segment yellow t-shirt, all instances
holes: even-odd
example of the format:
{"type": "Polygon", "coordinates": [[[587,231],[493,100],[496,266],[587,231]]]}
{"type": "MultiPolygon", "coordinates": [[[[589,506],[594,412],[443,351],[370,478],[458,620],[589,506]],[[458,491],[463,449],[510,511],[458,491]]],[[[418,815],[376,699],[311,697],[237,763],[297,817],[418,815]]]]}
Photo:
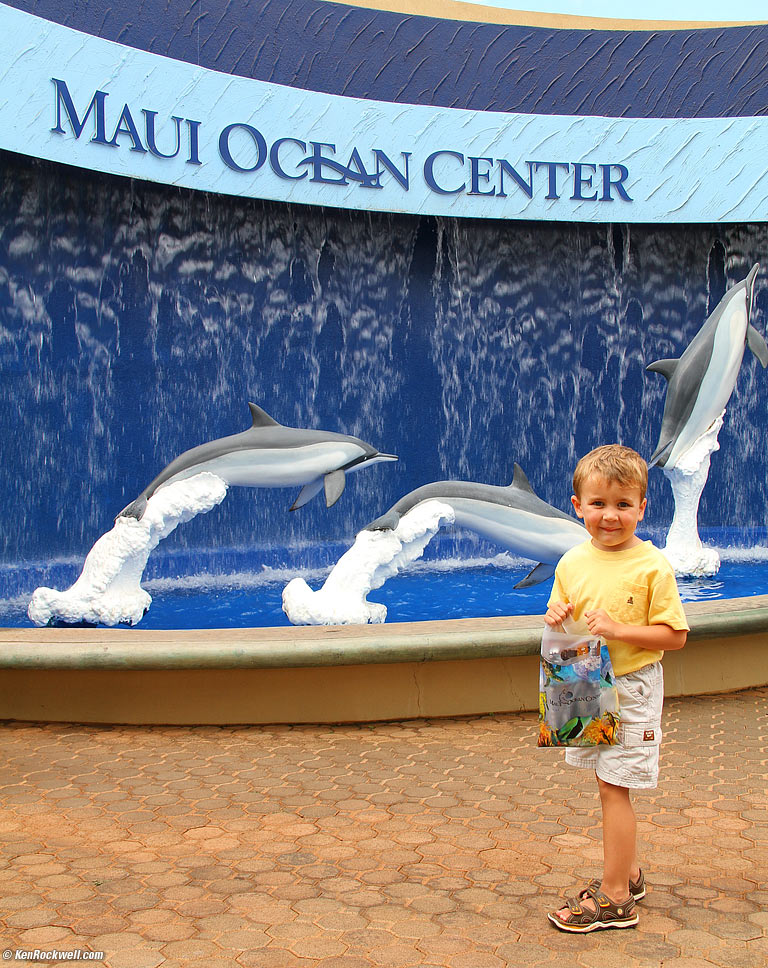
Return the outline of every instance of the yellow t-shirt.
{"type": "MultiPolygon", "coordinates": [[[[648,541],[622,551],[606,552],[597,548],[588,540],[565,553],[557,566],[549,604],[559,601],[574,604],[574,609],[570,621],[577,629],[586,630],[583,612],[602,607],[614,621],[639,626],[665,624],[676,630],[688,630],[689,626],[681,603],[673,570],[666,558],[648,541]]],[[[662,658],[662,651],[644,649],[619,640],[606,640],[615,674],[622,675],[636,671],[662,658]]]]}

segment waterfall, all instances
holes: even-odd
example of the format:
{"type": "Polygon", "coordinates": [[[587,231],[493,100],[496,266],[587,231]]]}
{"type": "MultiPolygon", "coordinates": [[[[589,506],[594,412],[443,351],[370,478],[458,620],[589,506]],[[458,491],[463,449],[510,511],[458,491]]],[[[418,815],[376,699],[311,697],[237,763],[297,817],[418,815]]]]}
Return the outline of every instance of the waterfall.
{"type": "MultiPolygon", "coordinates": [[[[692,338],[724,285],[741,278],[768,248],[768,225],[620,226],[469,220],[328,210],[190,192],[0,154],[0,412],[4,429],[0,484],[6,514],[0,518],[0,545],[4,565],[82,557],[113,518],[172,458],[193,446],[243,429],[253,400],[284,424],[350,433],[401,459],[353,477],[338,503],[328,510],[317,500],[289,515],[295,492],[235,489],[214,514],[200,515],[171,534],[157,552],[349,542],[362,527],[410,490],[430,481],[462,478],[507,485],[517,459],[542,498],[567,511],[577,457],[599,444],[618,440],[649,456],[660,426],[665,387],[643,371],[650,361],[674,356],[692,338]]],[[[768,381],[750,358],[742,367],[698,513],[702,527],[763,524],[768,495],[768,451],[763,447],[768,381]]],[[[647,526],[663,533],[673,517],[673,500],[661,474],[651,474],[647,526]]],[[[752,323],[765,333],[768,288],[759,276],[752,323]]]]}

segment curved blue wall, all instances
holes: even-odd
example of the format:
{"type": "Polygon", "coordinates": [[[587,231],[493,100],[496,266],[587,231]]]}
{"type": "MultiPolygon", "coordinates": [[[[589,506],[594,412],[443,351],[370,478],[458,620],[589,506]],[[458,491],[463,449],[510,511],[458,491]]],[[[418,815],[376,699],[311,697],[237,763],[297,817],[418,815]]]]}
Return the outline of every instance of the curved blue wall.
{"type": "MultiPolygon", "coordinates": [[[[293,492],[234,489],[222,506],[179,530],[168,542],[179,545],[250,545],[347,538],[410,489],[431,480],[454,477],[501,483],[511,481],[513,460],[522,464],[542,497],[567,508],[574,460],[594,445],[616,439],[650,455],[659,432],[664,380],[643,370],[650,360],[678,355],[730,283],[741,279],[755,260],[767,263],[757,280],[755,324],[762,333],[768,325],[768,227],[557,225],[338,212],[177,191],[3,154],[0,205],[0,416],[5,429],[0,489],[7,512],[0,521],[5,561],[84,553],[117,513],[177,453],[203,441],[246,428],[250,399],[284,422],[358,434],[401,460],[353,475],[339,504],[328,511],[319,500],[289,515],[293,492]]],[[[701,518],[704,525],[763,525],[768,494],[768,459],[764,445],[768,378],[747,351],[704,495],[701,518]]],[[[672,518],[667,482],[654,471],[648,522],[659,525],[672,518]]]]}
{"type": "MultiPolygon", "coordinates": [[[[351,477],[340,503],[328,511],[319,500],[290,515],[294,492],[234,490],[220,507],[177,531],[168,546],[251,546],[347,539],[407,491],[427,481],[452,477],[506,484],[519,461],[542,497],[565,509],[575,460],[594,445],[618,439],[648,455],[657,443],[665,386],[643,367],[654,359],[679,355],[726,289],[760,261],[754,323],[763,334],[768,326],[768,219],[762,182],[717,187],[726,201],[754,193],[755,224],[601,224],[517,221],[343,211],[197,192],[73,168],[0,149],[0,417],[5,432],[0,477],[0,554],[6,563],[84,554],[115,516],[175,454],[206,440],[246,428],[250,399],[284,423],[354,433],[401,458],[351,477]]],[[[742,119],[757,143],[764,143],[768,25],[691,30],[559,29],[453,21],[305,0],[210,0],[204,5],[168,0],[159,16],[127,2],[70,4],[57,0],[11,0],[4,5],[97,37],[216,71],[312,91],[391,103],[486,111],[492,124],[505,112],[621,119],[742,119]]],[[[765,438],[768,378],[747,352],[713,462],[700,516],[704,525],[764,526],[768,484],[765,438]]],[[[652,473],[648,523],[661,527],[672,518],[671,494],[659,471],[652,473]]],[[[660,177],[686,181],[686,166],[660,177]]],[[[51,108],[53,87],[40,97],[51,108]]]]}
{"type": "Polygon", "coordinates": [[[488,111],[615,117],[717,117],[758,116],[768,114],[768,93],[763,77],[768,55],[768,25],[669,30],[575,29],[465,22],[312,0],[206,0],[205,5],[186,0],[167,0],[158,14],[129,0],[70,4],[57,0],[5,0],[8,5],[86,33],[218,71],[324,93],[395,102],[488,111]]]}

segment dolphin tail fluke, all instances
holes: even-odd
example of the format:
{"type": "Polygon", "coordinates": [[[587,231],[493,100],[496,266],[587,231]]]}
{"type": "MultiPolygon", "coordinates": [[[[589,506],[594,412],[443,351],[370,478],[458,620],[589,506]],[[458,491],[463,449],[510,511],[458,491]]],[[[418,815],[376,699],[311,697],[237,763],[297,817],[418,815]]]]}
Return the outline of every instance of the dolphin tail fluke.
{"type": "Polygon", "coordinates": [[[117,517],[132,517],[139,521],[142,518],[147,506],[147,498],[145,495],[141,495],[122,510],[117,517]]]}
{"type": "Polygon", "coordinates": [[[648,468],[652,467],[656,465],[663,467],[672,449],[674,441],[671,441],[663,446],[659,446],[651,457],[648,462],[648,468]]]}
{"type": "Polygon", "coordinates": [[[764,338],[751,324],[748,325],[747,338],[747,344],[752,352],[758,359],[761,364],[764,368],[768,365],[768,347],[764,338]]]}
{"type": "Polygon", "coordinates": [[[339,499],[345,488],[345,473],[343,469],[338,469],[329,473],[324,476],[324,484],[326,505],[329,509],[339,499]]]}
{"type": "Polygon", "coordinates": [[[524,589],[541,583],[552,577],[555,571],[555,565],[548,563],[539,563],[533,568],[530,573],[513,587],[516,589],[524,589]]]}
{"type": "Polygon", "coordinates": [[[364,530],[375,531],[383,531],[390,530],[394,531],[398,526],[400,519],[400,515],[392,509],[376,519],[366,526],[364,530]]]}
{"type": "Polygon", "coordinates": [[[323,487],[323,481],[321,477],[309,482],[304,486],[288,511],[293,511],[303,506],[311,500],[323,487]]]}

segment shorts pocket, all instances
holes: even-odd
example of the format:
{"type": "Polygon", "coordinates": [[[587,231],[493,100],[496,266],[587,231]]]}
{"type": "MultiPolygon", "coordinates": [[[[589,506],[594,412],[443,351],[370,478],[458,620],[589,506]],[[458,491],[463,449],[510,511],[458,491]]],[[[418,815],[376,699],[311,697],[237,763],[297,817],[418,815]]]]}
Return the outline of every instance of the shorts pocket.
{"type": "Polygon", "coordinates": [[[627,749],[637,749],[657,747],[661,744],[662,730],[658,724],[622,724],[619,728],[619,744],[627,749]]]}
{"type": "Polygon", "coordinates": [[[635,672],[616,677],[616,685],[618,692],[620,709],[625,722],[632,723],[660,722],[663,702],[663,673],[661,663],[656,662],[635,672]]]}

